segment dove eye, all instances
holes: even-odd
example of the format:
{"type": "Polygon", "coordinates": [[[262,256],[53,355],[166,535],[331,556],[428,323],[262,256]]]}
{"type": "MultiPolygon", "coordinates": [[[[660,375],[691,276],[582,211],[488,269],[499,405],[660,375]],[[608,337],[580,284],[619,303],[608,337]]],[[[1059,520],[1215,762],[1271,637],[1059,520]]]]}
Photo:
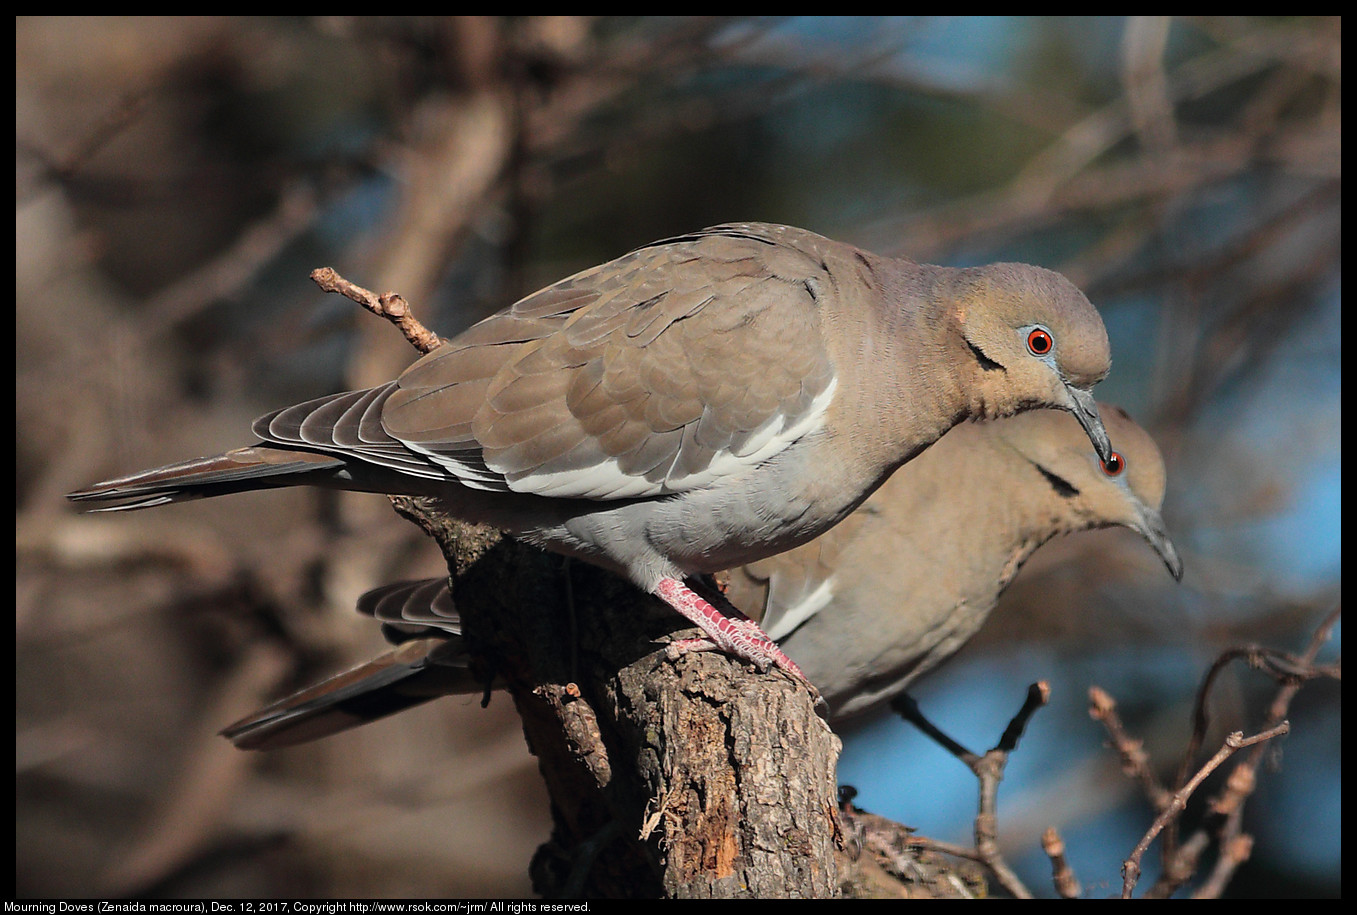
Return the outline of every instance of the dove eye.
{"type": "Polygon", "coordinates": [[[1029,351],[1035,356],[1044,356],[1052,351],[1054,343],[1050,333],[1041,328],[1035,328],[1028,333],[1027,344],[1029,351]]]}
{"type": "Polygon", "coordinates": [[[1105,474],[1110,477],[1118,477],[1125,469],[1125,460],[1119,453],[1114,451],[1107,461],[1100,461],[1100,464],[1105,474]]]}
{"type": "Polygon", "coordinates": [[[1034,327],[1030,334],[1027,334],[1027,349],[1034,356],[1043,356],[1055,347],[1057,342],[1050,338],[1050,333],[1041,327],[1034,327]]]}

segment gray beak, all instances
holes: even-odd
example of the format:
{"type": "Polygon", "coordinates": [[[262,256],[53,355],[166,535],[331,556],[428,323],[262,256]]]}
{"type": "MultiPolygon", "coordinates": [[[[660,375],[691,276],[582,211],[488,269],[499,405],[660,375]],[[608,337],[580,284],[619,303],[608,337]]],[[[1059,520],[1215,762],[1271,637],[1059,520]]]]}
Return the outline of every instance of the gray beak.
{"type": "Polygon", "coordinates": [[[1070,411],[1084,428],[1101,460],[1108,461],[1113,451],[1092,393],[1066,383],[1066,389],[1070,397],[1070,411]]]}
{"type": "Polygon", "coordinates": [[[1143,504],[1140,508],[1140,519],[1135,528],[1160,556],[1168,570],[1176,581],[1181,581],[1183,574],[1183,564],[1168,534],[1162,518],[1159,512],[1143,504]]]}

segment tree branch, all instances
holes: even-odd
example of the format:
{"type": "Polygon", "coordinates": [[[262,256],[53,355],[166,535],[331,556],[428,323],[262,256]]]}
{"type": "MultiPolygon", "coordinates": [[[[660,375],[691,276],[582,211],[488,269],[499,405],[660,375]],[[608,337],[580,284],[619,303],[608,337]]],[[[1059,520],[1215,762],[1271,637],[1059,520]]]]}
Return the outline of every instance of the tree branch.
{"type": "Polygon", "coordinates": [[[448,561],[465,636],[481,676],[504,681],[523,720],[525,734],[552,798],[554,833],[532,862],[533,886],[546,897],[565,895],[686,898],[825,897],[837,894],[835,851],[842,840],[835,805],[835,766],[841,743],[818,716],[806,687],[776,669],[763,674],[718,652],[689,653],[671,663],[659,642],[688,625],[661,603],[599,568],[561,560],[488,528],[465,524],[439,511],[433,500],[397,497],[394,506],[438,542],[448,561]]]}

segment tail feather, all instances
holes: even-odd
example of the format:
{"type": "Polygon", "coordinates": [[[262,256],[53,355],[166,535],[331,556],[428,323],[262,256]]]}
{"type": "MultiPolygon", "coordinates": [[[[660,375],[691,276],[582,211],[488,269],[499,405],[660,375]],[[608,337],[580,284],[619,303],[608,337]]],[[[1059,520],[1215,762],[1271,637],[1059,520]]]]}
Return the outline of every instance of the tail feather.
{"type": "Polygon", "coordinates": [[[320,453],[277,448],[262,444],[230,451],[219,455],[181,462],[108,480],[66,495],[69,500],[83,502],[129,501],[94,509],[98,511],[130,510],[239,492],[296,485],[336,485],[347,488],[347,464],[343,459],[320,453]]]}
{"type": "Polygon", "coordinates": [[[445,637],[459,637],[462,633],[460,615],[453,604],[447,577],[412,581],[402,581],[371,589],[359,597],[356,607],[359,613],[372,617],[382,623],[388,640],[398,643],[414,637],[440,636],[445,637]]]}
{"type": "Polygon", "coordinates": [[[239,749],[269,750],[304,743],[345,731],[446,695],[481,693],[483,686],[472,676],[460,639],[430,638],[409,641],[373,660],[285,698],[226,727],[220,732],[239,749]]]}
{"type": "Polygon", "coordinates": [[[486,686],[472,675],[461,634],[461,623],[450,594],[447,578],[399,582],[372,589],[358,599],[358,610],[383,622],[383,630],[397,647],[367,662],[285,698],[230,725],[221,732],[240,749],[274,749],[312,741],[374,721],[444,695],[482,694],[486,686]]]}

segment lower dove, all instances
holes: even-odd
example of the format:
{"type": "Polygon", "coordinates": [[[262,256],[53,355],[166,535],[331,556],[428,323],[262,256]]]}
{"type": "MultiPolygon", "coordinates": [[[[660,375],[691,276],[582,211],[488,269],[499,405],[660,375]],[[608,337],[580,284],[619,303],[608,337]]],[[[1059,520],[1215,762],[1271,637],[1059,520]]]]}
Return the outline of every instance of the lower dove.
{"type": "MultiPolygon", "coordinates": [[[[729,571],[728,594],[737,605],[750,608],[830,704],[831,720],[840,722],[881,705],[952,655],[979,629],[1024,561],[1042,544],[1063,534],[1122,525],[1149,542],[1175,579],[1182,579],[1182,564],[1159,515],[1165,488],[1164,463],[1152,438],[1119,409],[1103,407],[1102,414],[1117,451],[1107,463],[1097,458],[1080,426],[1065,413],[1045,410],[989,422],[961,424],[894,475],[848,518],[809,544],[729,571]]],[[[360,598],[359,610],[379,620],[398,647],[368,663],[287,698],[226,728],[222,733],[243,749],[269,749],[314,740],[446,694],[481,694],[485,686],[473,677],[446,578],[377,587],[360,598]]]]}

